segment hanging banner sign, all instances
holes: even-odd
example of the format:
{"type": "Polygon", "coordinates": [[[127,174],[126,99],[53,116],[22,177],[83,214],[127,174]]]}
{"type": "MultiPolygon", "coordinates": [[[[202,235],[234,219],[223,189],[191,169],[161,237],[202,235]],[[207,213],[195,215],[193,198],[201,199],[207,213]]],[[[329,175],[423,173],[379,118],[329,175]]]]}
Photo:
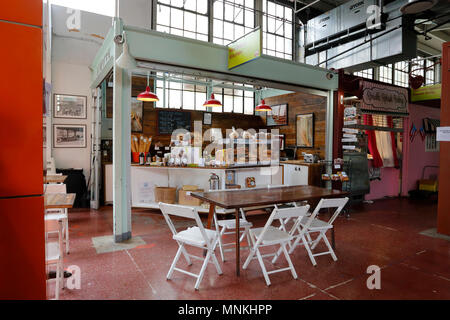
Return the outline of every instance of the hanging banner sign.
{"type": "Polygon", "coordinates": [[[262,50],[262,38],[261,29],[257,28],[238,39],[232,42],[228,46],[228,69],[232,69],[243,64],[253,60],[261,56],[262,50]]]}
{"type": "Polygon", "coordinates": [[[441,84],[438,84],[434,85],[424,86],[417,89],[412,89],[411,92],[411,102],[419,101],[432,100],[440,99],[441,97],[441,88],[442,88],[441,84]]]}
{"type": "Polygon", "coordinates": [[[406,116],[409,114],[408,109],[408,90],[405,88],[396,87],[367,81],[361,81],[361,83],[363,90],[361,106],[361,110],[369,112],[387,113],[406,116]]]}

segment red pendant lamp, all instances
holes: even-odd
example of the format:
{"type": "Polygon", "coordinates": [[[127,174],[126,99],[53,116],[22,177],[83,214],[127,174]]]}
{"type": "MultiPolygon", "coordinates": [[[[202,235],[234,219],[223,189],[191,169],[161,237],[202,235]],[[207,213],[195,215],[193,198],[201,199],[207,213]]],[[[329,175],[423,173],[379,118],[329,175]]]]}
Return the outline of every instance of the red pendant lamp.
{"type": "Polygon", "coordinates": [[[272,111],[272,108],[268,105],[265,104],[265,100],[263,99],[262,99],[260,104],[255,107],[255,111],[263,111],[265,112],[272,111]]]}
{"type": "Polygon", "coordinates": [[[141,101],[150,102],[159,101],[159,100],[158,96],[154,93],[150,91],[149,82],[149,74],[147,77],[147,86],[145,91],[141,93],[137,96],[137,100],[141,101]]]}
{"type": "Polygon", "coordinates": [[[215,98],[214,93],[211,93],[211,96],[209,100],[205,101],[206,102],[202,105],[205,107],[221,107],[222,105],[220,101],[216,99],[215,98]]]}

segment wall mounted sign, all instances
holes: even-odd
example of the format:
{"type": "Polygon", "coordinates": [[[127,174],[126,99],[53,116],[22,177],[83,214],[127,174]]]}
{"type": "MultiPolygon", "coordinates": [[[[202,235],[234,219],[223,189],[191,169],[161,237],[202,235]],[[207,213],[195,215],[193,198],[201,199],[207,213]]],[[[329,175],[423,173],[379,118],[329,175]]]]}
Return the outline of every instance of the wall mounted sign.
{"type": "Polygon", "coordinates": [[[450,141],[450,127],[446,126],[447,127],[437,127],[436,141],[450,141]]]}
{"type": "Polygon", "coordinates": [[[243,64],[253,60],[261,56],[262,50],[262,33],[260,28],[256,28],[256,29],[252,31],[232,42],[228,46],[228,69],[232,69],[243,64]]]}
{"type": "Polygon", "coordinates": [[[442,86],[441,84],[438,84],[434,85],[424,86],[417,89],[412,89],[411,92],[411,102],[440,99],[441,97],[441,92],[442,86]]]}
{"type": "Polygon", "coordinates": [[[361,110],[369,112],[376,112],[393,114],[406,116],[409,114],[408,109],[408,90],[405,88],[396,87],[367,81],[361,81],[362,90],[362,95],[361,110]]]}

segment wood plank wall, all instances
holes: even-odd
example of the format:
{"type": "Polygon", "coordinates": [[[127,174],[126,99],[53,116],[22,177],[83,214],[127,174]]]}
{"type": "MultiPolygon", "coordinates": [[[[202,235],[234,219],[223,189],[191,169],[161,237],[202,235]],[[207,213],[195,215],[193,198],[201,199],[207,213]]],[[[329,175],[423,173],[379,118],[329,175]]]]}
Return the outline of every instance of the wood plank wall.
{"type": "MultiPolygon", "coordinates": [[[[256,130],[266,128],[264,120],[260,116],[228,113],[216,113],[212,112],[212,125],[203,125],[203,133],[210,128],[221,128],[223,137],[225,138],[226,130],[233,127],[244,130],[252,128],[256,130]]],[[[168,145],[170,142],[170,135],[159,135],[157,131],[157,110],[168,110],[166,109],[155,109],[152,102],[144,102],[143,127],[143,134],[151,136],[153,139],[152,143],[155,143],[159,141],[164,145],[168,145]]],[[[132,96],[135,97],[146,88],[147,82],[146,78],[138,77],[132,77],[132,96]]],[[[107,117],[112,117],[112,88],[107,88],[107,100],[106,111],[107,117]]],[[[194,121],[203,121],[203,111],[186,111],[191,113],[191,127],[194,128],[194,121]]],[[[150,78],[150,87],[153,88],[153,80],[150,78]]],[[[174,109],[175,111],[180,109],[174,109]]]]}
{"type": "MultiPolygon", "coordinates": [[[[297,92],[273,97],[265,98],[267,104],[272,105],[288,103],[288,126],[267,127],[265,116],[249,115],[226,113],[212,113],[212,125],[203,125],[203,132],[210,128],[221,128],[224,138],[227,129],[235,128],[244,130],[252,128],[256,130],[261,129],[273,129],[278,128],[281,134],[286,134],[285,146],[292,146],[296,144],[296,137],[295,118],[297,114],[314,113],[314,148],[299,148],[297,151],[297,159],[303,159],[301,153],[305,152],[318,154],[322,160],[325,156],[325,137],[326,97],[297,92]]],[[[157,109],[155,109],[152,102],[144,102],[143,134],[153,136],[153,143],[160,141],[164,146],[170,143],[170,135],[159,135],[157,131],[157,109]]],[[[146,77],[133,77],[132,82],[132,96],[135,97],[146,88],[147,82],[146,77]]],[[[112,117],[112,88],[107,88],[107,117],[112,117]]],[[[202,121],[203,117],[203,112],[199,111],[190,111],[192,121],[202,121]]],[[[153,80],[150,78],[150,87],[153,88],[153,80]]]]}
{"type": "Polygon", "coordinates": [[[295,121],[297,114],[301,114],[314,113],[314,148],[299,148],[297,151],[297,159],[303,159],[301,152],[313,153],[319,155],[320,159],[325,159],[325,130],[326,126],[325,122],[326,116],[326,105],[327,101],[326,97],[297,92],[279,96],[271,97],[265,99],[266,104],[273,105],[288,103],[288,126],[269,127],[268,129],[277,128],[280,130],[280,134],[286,134],[285,146],[292,146],[296,145],[296,128],[295,121]]]}

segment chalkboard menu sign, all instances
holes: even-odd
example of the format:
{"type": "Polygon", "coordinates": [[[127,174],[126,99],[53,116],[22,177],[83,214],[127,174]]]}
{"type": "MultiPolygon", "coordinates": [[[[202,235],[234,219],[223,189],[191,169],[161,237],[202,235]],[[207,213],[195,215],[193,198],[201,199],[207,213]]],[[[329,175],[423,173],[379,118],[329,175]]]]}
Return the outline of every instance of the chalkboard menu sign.
{"type": "Polygon", "coordinates": [[[172,134],[173,131],[177,129],[185,129],[189,131],[191,130],[191,112],[174,111],[170,111],[160,110],[158,112],[158,134],[172,134]]]}

